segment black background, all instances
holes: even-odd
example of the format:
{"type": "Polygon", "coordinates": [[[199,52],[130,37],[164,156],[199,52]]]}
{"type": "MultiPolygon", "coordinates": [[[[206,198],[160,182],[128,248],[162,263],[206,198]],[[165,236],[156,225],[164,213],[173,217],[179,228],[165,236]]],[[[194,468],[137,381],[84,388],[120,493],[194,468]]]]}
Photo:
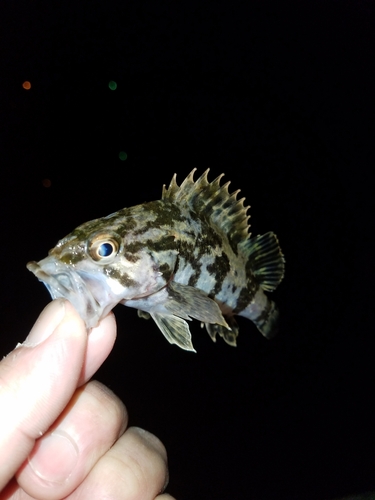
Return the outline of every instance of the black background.
{"type": "Polygon", "coordinates": [[[128,407],[131,424],[145,427],[163,440],[170,457],[170,493],[182,499],[327,499],[374,490],[374,391],[373,264],[374,76],[374,4],[368,1],[262,2],[189,2],[162,1],[109,2],[3,2],[1,8],[1,233],[1,304],[0,355],[4,355],[23,339],[49,298],[48,292],[25,267],[27,260],[40,260],[57,241],[81,223],[128,206],[160,198],[162,188],[176,171],[180,182],[195,166],[200,174],[209,167],[211,180],[224,171],[234,190],[240,187],[251,208],[252,233],[276,232],[287,260],[285,280],[273,295],[282,312],[281,333],[272,341],[264,340],[250,321],[240,320],[238,348],[229,347],[220,339],[214,345],[196,321],[191,326],[196,354],[185,352],[167,343],[153,322],[139,319],[134,310],[120,306],[115,309],[119,334],[114,350],[96,376],[122,398],[128,407]],[[110,79],[119,85],[114,92],[107,87],[110,79]],[[33,85],[28,92],[21,87],[26,79],[33,85]],[[119,159],[120,150],[128,154],[126,162],[119,159]],[[43,179],[50,179],[51,187],[43,187],[43,179]]]}

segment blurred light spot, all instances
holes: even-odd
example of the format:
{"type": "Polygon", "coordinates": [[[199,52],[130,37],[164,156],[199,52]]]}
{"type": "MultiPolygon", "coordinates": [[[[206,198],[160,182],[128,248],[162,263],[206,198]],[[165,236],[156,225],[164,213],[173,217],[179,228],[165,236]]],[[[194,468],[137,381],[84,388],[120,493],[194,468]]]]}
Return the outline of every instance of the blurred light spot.
{"type": "Polygon", "coordinates": [[[125,161],[127,158],[127,153],[123,151],[122,150],[119,154],[119,156],[120,160],[125,161]]]}
{"type": "Polygon", "coordinates": [[[116,90],[117,86],[117,83],[114,81],[110,81],[108,85],[111,90],[116,90]]]}
{"type": "Polygon", "coordinates": [[[51,180],[49,179],[43,179],[42,182],[43,187],[47,188],[51,187],[51,180]]]}
{"type": "Polygon", "coordinates": [[[27,90],[29,90],[31,87],[31,83],[28,81],[24,81],[22,85],[23,88],[27,90]]]}

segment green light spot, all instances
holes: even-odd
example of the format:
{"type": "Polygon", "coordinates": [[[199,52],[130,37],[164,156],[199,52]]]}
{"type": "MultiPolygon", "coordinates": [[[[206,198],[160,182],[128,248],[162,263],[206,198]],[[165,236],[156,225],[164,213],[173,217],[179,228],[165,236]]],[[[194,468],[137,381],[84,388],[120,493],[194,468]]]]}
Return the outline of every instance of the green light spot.
{"type": "Polygon", "coordinates": [[[110,81],[108,85],[111,90],[116,90],[117,86],[117,83],[114,81],[110,81]]]}
{"type": "Polygon", "coordinates": [[[127,158],[127,153],[123,151],[122,150],[119,154],[119,156],[120,160],[125,161],[127,158]]]}

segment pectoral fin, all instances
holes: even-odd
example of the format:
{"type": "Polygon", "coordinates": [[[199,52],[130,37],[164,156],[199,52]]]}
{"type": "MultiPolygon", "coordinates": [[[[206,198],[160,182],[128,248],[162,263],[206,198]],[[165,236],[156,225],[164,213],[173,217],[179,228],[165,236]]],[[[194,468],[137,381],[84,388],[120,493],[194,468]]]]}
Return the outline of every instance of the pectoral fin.
{"type": "Polygon", "coordinates": [[[170,282],[168,286],[168,299],[165,304],[165,308],[173,314],[182,318],[187,319],[194,318],[205,323],[215,323],[221,325],[230,330],[230,328],[224,318],[218,305],[215,301],[208,297],[206,293],[198,289],[191,286],[185,285],[175,282],[170,282]]]}
{"type": "Polygon", "coordinates": [[[181,348],[185,350],[196,352],[192,344],[191,339],[191,335],[188,324],[185,320],[173,315],[169,315],[162,313],[154,312],[150,312],[151,316],[154,320],[168,341],[172,344],[177,344],[181,348]]]}

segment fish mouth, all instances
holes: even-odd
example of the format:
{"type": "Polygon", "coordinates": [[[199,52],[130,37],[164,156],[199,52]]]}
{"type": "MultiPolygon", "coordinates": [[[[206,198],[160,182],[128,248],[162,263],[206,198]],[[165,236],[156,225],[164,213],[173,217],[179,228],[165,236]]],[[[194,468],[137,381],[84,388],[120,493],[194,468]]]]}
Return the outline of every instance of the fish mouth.
{"type": "Polygon", "coordinates": [[[38,262],[32,261],[27,264],[27,269],[33,273],[39,280],[44,283],[50,294],[53,300],[59,298],[67,299],[75,308],[85,322],[88,329],[97,326],[101,318],[108,312],[105,307],[101,305],[100,300],[97,300],[90,289],[87,279],[82,273],[78,272],[71,267],[58,261],[52,257],[48,257],[38,262]]]}

